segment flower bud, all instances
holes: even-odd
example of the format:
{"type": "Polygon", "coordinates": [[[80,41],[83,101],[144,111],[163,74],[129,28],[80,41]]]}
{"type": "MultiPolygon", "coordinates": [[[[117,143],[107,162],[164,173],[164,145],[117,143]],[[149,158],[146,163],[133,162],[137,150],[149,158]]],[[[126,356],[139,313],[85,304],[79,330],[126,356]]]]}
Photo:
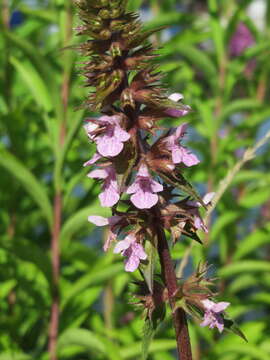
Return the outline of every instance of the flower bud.
{"type": "Polygon", "coordinates": [[[99,38],[102,40],[107,40],[111,38],[111,34],[112,35],[110,30],[109,29],[105,29],[101,31],[99,35],[99,38]]]}
{"type": "Polygon", "coordinates": [[[128,88],[124,90],[121,95],[121,99],[120,100],[123,107],[129,106],[133,108],[135,108],[135,101],[133,97],[133,93],[131,89],[128,88]]]}
{"type": "Polygon", "coordinates": [[[127,25],[121,20],[112,20],[110,26],[110,28],[114,31],[121,30],[127,25]]]}
{"type": "Polygon", "coordinates": [[[152,170],[156,172],[171,173],[175,168],[175,166],[170,159],[151,159],[147,160],[147,163],[151,169],[152,170]]]}
{"type": "Polygon", "coordinates": [[[111,15],[111,12],[107,9],[101,9],[98,14],[102,19],[110,19],[111,15]]]}
{"type": "Polygon", "coordinates": [[[122,53],[121,47],[119,42],[113,42],[111,45],[110,52],[113,58],[114,57],[119,57],[123,54],[122,53]]]}

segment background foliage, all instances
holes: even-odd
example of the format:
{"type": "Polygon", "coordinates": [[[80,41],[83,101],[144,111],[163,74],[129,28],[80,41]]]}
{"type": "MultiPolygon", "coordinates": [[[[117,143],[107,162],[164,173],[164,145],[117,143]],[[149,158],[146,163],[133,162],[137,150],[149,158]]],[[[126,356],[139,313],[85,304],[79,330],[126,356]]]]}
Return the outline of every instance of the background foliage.
{"type": "MultiPolygon", "coordinates": [[[[102,253],[102,229],[95,229],[87,220],[88,214],[108,215],[107,210],[100,207],[97,198],[99,186],[85,176],[88,171],[81,166],[93,152],[82,129],[82,121],[89,112],[81,109],[77,110],[86,94],[82,79],[78,76],[79,56],[73,51],[60,49],[78,42],[71,29],[78,24],[71,2],[62,0],[34,1],[2,0],[0,42],[0,135],[0,201],[1,205],[0,220],[0,319],[0,360],[48,359],[48,333],[51,309],[56,287],[59,287],[60,319],[57,350],[59,359],[123,360],[140,358],[142,330],[143,323],[140,314],[130,304],[130,283],[138,274],[125,274],[120,257],[102,253]],[[52,281],[51,255],[58,249],[52,248],[51,238],[57,239],[60,247],[61,263],[58,285],[52,281]]],[[[246,14],[252,1],[215,0],[203,1],[152,0],[146,1],[132,0],[129,7],[135,11],[142,5],[141,14],[147,28],[164,25],[169,27],[151,40],[160,48],[161,60],[160,67],[171,90],[185,94],[185,103],[191,105],[194,111],[185,119],[190,123],[189,142],[201,160],[201,164],[187,171],[190,179],[202,194],[218,189],[221,182],[236,163],[240,161],[246,148],[251,147],[265,135],[270,126],[269,86],[270,4],[266,1],[256,1],[256,8],[252,8],[252,16],[264,3],[265,7],[264,17],[259,26],[246,14]],[[255,45],[238,58],[230,59],[227,43],[240,20],[246,23],[254,35],[255,45]],[[256,68],[249,77],[244,72],[248,60],[256,58],[256,68]]],[[[174,248],[173,255],[179,266],[182,257],[184,261],[177,271],[187,276],[202,259],[212,263],[211,273],[221,278],[217,284],[221,299],[232,303],[228,313],[237,319],[249,341],[249,344],[232,334],[220,335],[190,322],[194,360],[235,360],[270,359],[270,274],[270,203],[269,146],[265,145],[257,151],[255,158],[240,165],[212,214],[211,231],[205,238],[205,247],[180,241],[174,248]]],[[[175,358],[175,340],[169,314],[151,346],[150,357],[155,360],[170,360],[175,358]]]]}

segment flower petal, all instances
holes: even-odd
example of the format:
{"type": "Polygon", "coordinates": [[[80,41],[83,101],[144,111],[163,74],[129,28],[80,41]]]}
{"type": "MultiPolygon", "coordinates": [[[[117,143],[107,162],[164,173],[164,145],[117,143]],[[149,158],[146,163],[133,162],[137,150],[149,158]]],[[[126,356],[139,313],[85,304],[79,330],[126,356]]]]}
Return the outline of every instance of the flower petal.
{"type": "Polygon", "coordinates": [[[144,260],[147,258],[147,254],[146,254],[142,245],[138,243],[134,243],[133,245],[132,243],[132,254],[136,255],[139,259],[144,260]]]}
{"type": "Polygon", "coordinates": [[[145,177],[149,178],[147,177],[151,177],[150,176],[147,166],[144,164],[142,164],[139,168],[137,176],[145,177]]]}
{"type": "Polygon", "coordinates": [[[109,224],[109,219],[101,216],[89,216],[88,219],[88,221],[98,226],[104,226],[109,224]]]}
{"type": "Polygon", "coordinates": [[[156,193],[159,192],[163,191],[163,185],[153,180],[151,182],[151,190],[156,193]]]}
{"type": "Polygon", "coordinates": [[[173,101],[175,102],[179,102],[177,101],[184,99],[184,96],[180,93],[172,93],[168,98],[173,101]]]}
{"type": "Polygon", "coordinates": [[[220,332],[221,334],[224,329],[224,324],[223,320],[221,316],[217,315],[216,318],[215,326],[217,327],[219,332],[220,332]]]}
{"type": "Polygon", "coordinates": [[[208,299],[205,299],[201,301],[201,302],[206,310],[212,310],[212,308],[215,304],[214,302],[208,299]]]}
{"type": "Polygon", "coordinates": [[[182,124],[175,129],[175,131],[174,135],[175,139],[180,140],[184,135],[188,126],[188,124],[186,123],[184,123],[182,124]]]}
{"type": "Polygon", "coordinates": [[[94,139],[94,135],[92,135],[93,132],[98,129],[99,125],[93,122],[89,121],[84,125],[83,126],[87,134],[92,141],[94,139]]]}
{"type": "Polygon", "coordinates": [[[139,189],[140,188],[138,183],[137,183],[135,179],[135,182],[129,186],[126,190],[127,195],[128,194],[131,194],[136,193],[139,189]]]}
{"type": "Polygon", "coordinates": [[[116,138],[112,136],[111,136],[103,135],[105,136],[100,136],[97,141],[97,149],[99,153],[103,156],[108,157],[112,157],[116,156],[122,151],[123,147],[123,143],[121,142],[116,138]]]}
{"type": "Polygon", "coordinates": [[[215,195],[215,192],[211,192],[206,194],[205,195],[203,198],[204,205],[205,203],[206,205],[211,202],[215,195]]]}
{"type": "Polygon", "coordinates": [[[189,113],[190,109],[181,109],[170,108],[166,109],[165,113],[170,116],[173,117],[181,117],[187,115],[189,113]]]}
{"type": "Polygon", "coordinates": [[[140,261],[138,257],[134,255],[132,255],[126,260],[125,261],[125,271],[130,272],[134,272],[138,267],[140,263],[140,261]]]}
{"type": "Polygon", "coordinates": [[[140,190],[131,196],[131,201],[137,208],[142,209],[147,209],[153,207],[158,201],[158,195],[154,194],[150,192],[145,192],[141,190],[140,190]]]}
{"type": "Polygon", "coordinates": [[[130,139],[130,134],[124,130],[119,126],[115,126],[114,131],[114,138],[118,139],[119,141],[124,142],[130,139]]]}
{"type": "Polygon", "coordinates": [[[105,207],[111,207],[114,205],[118,202],[120,197],[119,194],[114,188],[110,186],[111,187],[106,187],[102,193],[99,196],[100,201],[102,206],[105,207]]]}
{"type": "Polygon", "coordinates": [[[203,321],[200,323],[200,326],[203,327],[208,326],[210,325],[212,321],[211,316],[209,316],[206,314],[205,313],[203,321]]]}
{"type": "Polygon", "coordinates": [[[108,172],[104,169],[98,169],[94,170],[87,174],[88,177],[93,178],[102,179],[106,179],[108,176],[108,172]]]}
{"type": "Polygon", "coordinates": [[[126,240],[128,239],[126,238],[123,240],[118,242],[115,247],[113,252],[116,254],[123,252],[125,250],[127,250],[130,246],[130,241],[126,240]]]}
{"type": "Polygon", "coordinates": [[[195,165],[199,163],[200,161],[197,157],[186,149],[182,147],[182,161],[185,165],[189,167],[195,165]]]}
{"type": "Polygon", "coordinates": [[[219,302],[212,306],[212,311],[216,312],[214,313],[219,313],[225,310],[230,304],[229,302],[219,302]]]}
{"type": "Polygon", "coordinates": [[[92,158],[83,164],[84,168],[86,166],[92,165],[98,161],[102,156],[100,154],[96,153],[95,153],[92,158]]]}
{"type": "Polygon", "coordinates": [[[183,148],[179,146],[173,146],[171,150],[172,150],[172,160],[174,164],[177,164],[182,162],[183,156],[182,150],[183,148]]]}

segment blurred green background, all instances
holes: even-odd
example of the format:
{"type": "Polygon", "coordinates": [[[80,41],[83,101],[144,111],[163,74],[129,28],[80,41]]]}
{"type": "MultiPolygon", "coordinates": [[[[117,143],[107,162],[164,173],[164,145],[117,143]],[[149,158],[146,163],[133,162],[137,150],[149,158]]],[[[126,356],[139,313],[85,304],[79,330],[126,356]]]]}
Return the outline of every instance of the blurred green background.
{"type": "MultiPolygon", "coordinates": [[[[86,178],[87,170],[82,165],[94,152],[82,128],[83,119],[92,113],[79,107],[88,93],[79,72],[81,58],[75,51],[62,49],[79,42],[72,29],[79,24],[71,0],[1,0],[0,63],[0,279],[0,360],[45,360],[53,357],[48,351],[48,344],[57,339],[57,358],[65,360],[111,360],[140,359],[140,354],[143,323],[140,311],[134,311],[129,285],[139,274],[125,274],[121,257],[102,252],[103,230],[87,222],[87,215],[109,215],[109,210],[100,207],[98,200],[99,186],[91,179],[86,178]]],[[[212,215],[209,235],[204,236],[205,247],[196,243],[191,250],[189,242],[183,241],[177,243],[172,252],[178,267],[183,256],[187,265],[177,269],[187,277],[202,259],[212,264],[211,274],[218,277],[217,288],[223,301],[232,302],[228,313],[238,321],[249,342],[228,333],[221,336],[190,321],[190,328],[194,360],[270,360],[270,153],[268,143],[260,148],[253,159],[242,158],[246,149],[255,145],[270,130],[269,80],[270,6],[269,1],[221,0],[197,1],[165,0],[131,0],[129,6],[133,10],[139,10],[145,27],[168,26],[151,40],[160,50],[160,68],[165,74],[164,81],[172,92],[181,92],[194,111],[184,119],[191,124],[188,137],[189,145],[202,161],[199,165],[186,171],[186,177],[193,182],[202,195],[208,191],[219,191],[221,182],[232,168],[237,164],[227,183],[225,191],[212,215]],[[239,56],[230,56],[229,45],[230,39],[240,21],[246,23],[255,42],[239,56]],[[251,60],[253,64],[251,71],[246,70],[251,60]]],[[[176,360],[174,333],[168,310],[165,322],[160,328],[151,346],[150,358],[154,360],[176,360]]],[[[166,126],[177,125],[177,120],[166,126]]]]}

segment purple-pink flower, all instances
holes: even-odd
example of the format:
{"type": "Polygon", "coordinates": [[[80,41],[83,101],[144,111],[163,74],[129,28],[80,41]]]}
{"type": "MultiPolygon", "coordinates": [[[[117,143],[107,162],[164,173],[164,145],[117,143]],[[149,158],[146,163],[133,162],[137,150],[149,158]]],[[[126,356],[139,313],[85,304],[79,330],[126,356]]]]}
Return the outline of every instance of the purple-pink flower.
{"type": "Polygon", "coordinates": [[[152,179],[145,164],[142,164],[139,169],[138,173],[133,184],[127,188],[126,192],[129,194],[133,194],[130,199],[135,206],[140,209],[147,209],[153,207],[158,201],[158,196],[156,193],[163,191],[163,186],[159,183],[152,179]]]}
{"type": "Polygon", "coordinates": [[[92,158],[83,164],[84,168],[85,166],[89,166],[95,164],[98,160],[102,158],[102,156],[100,154],[96,153],[95,153],[92,158]]]}
{"type": "MultiPolygon", "coordinates": [[[[186,105],[184,106],[183,104],[183,109],[179,109],[172,107],[166,109],[166,114],[172,117],[180,117],[184,116],[189,113],[191,109],[190,106],[186,105]]],[[[182,94],[178,93],[173,93],[167,98],[170,100],[177,102],[183,99],[184,98],[182,94]]]]}
{"type": "Polygon", "coordinates": [[[116,115],[112,116],[108,116],[104,115],[97,121],[88,122],[84,127],[90,139],[96,142],[98,154],[107,157],[113,157],[118,155],[122,151],[124,144],[122,144],[130,139],[130,134],[120,127],[120,122],[121,118],[116,115]]]}
{"type": "Polygon", "coordinates": [[[197,164],[200,162],[198,158],[187,149],[179,144],[179,142],[183,137],[188,124],[185,123],[180,126],[176,128],[174,128],[172,134],[165,138],[165,141],[167,149],[171,151],[172,155],[172,160],[174,164],[184,163],[185,165],[189,167],[197,164]]]}
{"type": "MultiPolygon", "coordinates": [[[[246,25],[242,22],[240,22],[237,27],[235,32],[231,38],[229,44],[230,57],[237,57],[243,54],[247,48],[252,47],[255,43],[255,39],[252,33],[246,25]]],[[[257,63],[255,58],[251,58],[247,63],[244,72],[247,77],[250,77],[253,73],[256,67],[257,63]]]]}
{"type": "Polygon", "coordinates": [[[141,244],[137,243],[137,241],[135,235],[131,233],[123,240],[118,242],[114,249],[114,253],[120,253],[127,258],[125,261],[125,269],[127,272],[131,272],[135,271],[138,267],[140,263],[140,260],[144,260],[148,257],[147,256],[141,244]]]}
{"type": "Polygon", "coordinates": [[[88,217],[88,221],[96,225],[97,226],[104,226],[109,225],[109,232],[107,238],[103,247],[104,251],[107,251],[114,240],[116,240],[117,234],[117,230],[119,223],[122,219],[121,216],[115,215],[108,218],[107,218],[100,216],[90,216],[88,217]]]}
{"type": "Polygon", "coordinates": [[[116,173],[113,167],[112,166],[109,166],[102,168],[91,171],[87,176],[91,178],[101,179],[105,179],[102,188],[102,192],[100,193],[99,198],[103,207],[111,207],[117,203],[120,197],[119,192],[119,190],[116,178],[116,173]]]}
{"type": "MultiPolygon", "coordinates": [[[[203,220],[200,215],[199,211],[199,207],[203,206],[198,202],[196,201],[188,201],[187,203],[188,205],[193,207],[193,208],[188,210],[193,216],[194,214],[194,225],[198,230],[200,229],[204,231],[206,233],[208,233],[208,229],[206,225],[204,224],[203,220]]],[[[212,193],[207,193],[202,199],[204,204],[207,205],[211,202],[215,194],[214,192],[210,192],[212,193]]]]}
{"type": "Polygon", "coordinates": [[[205,311],[204,317],[202,323],[200,324],[202,327],[207,326],[212,329],[212,328],[217,327],[220,333],[223,331],[224,327],[223,316],[222,318],[221,313],[231,304],[228,302],[223,302],[215,303],[208,299],[206,299],[201,301],[204,307],[205,311]]]}
{"type": "Polygon", "coordinates": [[[235,32],[232,37],[229,44],[230,53],[232,57],[236,57],[241,55],[247,48],[252,46],[255,42],[254,38],[251,32],[247,26],[242,22],[240,22],[237,27],[235,32]]]}

